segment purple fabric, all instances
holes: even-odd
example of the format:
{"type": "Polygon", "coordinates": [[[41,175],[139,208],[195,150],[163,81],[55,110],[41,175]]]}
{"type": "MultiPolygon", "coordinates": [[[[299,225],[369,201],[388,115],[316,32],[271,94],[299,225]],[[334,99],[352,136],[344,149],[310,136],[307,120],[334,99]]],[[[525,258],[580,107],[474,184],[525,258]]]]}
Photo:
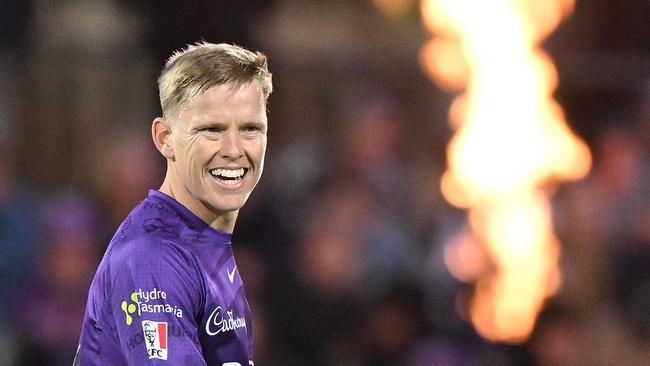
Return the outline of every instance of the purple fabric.
{"type": "Polygon", "coordinates": [[[81,334],[78,361],[80,366],[111,365],[182,365],[253,366],[252,327],[250,310],[232,251],[230,234],[216,231],[172,198],[158,191],[151,190],[147,198],[138,205],[121,225],[109,245],[91,286],[81,334]]]}

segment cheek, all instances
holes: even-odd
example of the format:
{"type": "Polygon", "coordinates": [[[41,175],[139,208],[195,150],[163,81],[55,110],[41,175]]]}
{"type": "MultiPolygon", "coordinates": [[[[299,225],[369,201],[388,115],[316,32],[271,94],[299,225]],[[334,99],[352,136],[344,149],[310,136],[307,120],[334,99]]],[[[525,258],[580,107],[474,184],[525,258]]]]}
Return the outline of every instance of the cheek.
{"type": "Polygon", "coordinates": [[[190,185],[194,185],[199,184],[205,164],[205,160],[204,158],[205,152],[200,144],[186,142],[183,144],[177,145],[176,158],[176,166],[180,174],[184,176],[183,180],[190,185]]]}
{"type": "Polygon", "coordinates": [[[186,151],[186,158],[189,165],[194,169],[198,168],[202,165],[206,164],[209,160],[211,156],[209,148],[209,144],[195,142],[187,146],[186,151]]]}
{"type": "Polygon", "coordinates": [[[260,156],[260,158],[263,162],[265,156],[267,145],[267,140],[265,137],[260,143],[258,149],[258,156],[260,156]]]}
{"type": "Polygon", "coordinates": [[[266,144],[261,144],[257,149],[255,154],[255,158],[260,166],[260,168],[263,167],[264,162],[265,158],[266,148],[266,144]]]}

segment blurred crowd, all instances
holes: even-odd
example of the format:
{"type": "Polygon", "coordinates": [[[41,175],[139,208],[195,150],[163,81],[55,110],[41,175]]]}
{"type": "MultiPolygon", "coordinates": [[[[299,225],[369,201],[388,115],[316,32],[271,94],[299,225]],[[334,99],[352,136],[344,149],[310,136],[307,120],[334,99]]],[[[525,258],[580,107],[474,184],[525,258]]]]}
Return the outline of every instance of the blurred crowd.
{"type": "MultiPolygon", "coordinates": [[[[650,42],[628,41],[628,49],[637,68],[646,72],[625,85],[585,81],[590,74],[570,75],[558,94],[575,129],[589,144],[593,157],[592,171],[582,182],[559,186],[553,201],[556,234],[561,241],[563,285],[541,313],[531,338],[522,345],[495,344],[479,337],[468,321],[464,299],[472,289],[454,278],[444,266],[443,249],[466,224],[464,213],[446,204],[437,187],[445,167],[445,146],[452,133],[445,119],[451,98],[435,88],[418,66],[417,52],[425,37],[415,5],[404,13],[384,15],[369,1],[297,1],[207,2],[91,0],[41,1],[2,1],[0,32],[0,294],[0,366],[70,365],[76,349],[89,283],[113,232],[132,207],[162,182],[164,162],[149,139],[149,123],[158,113],[155,77],[170,52],[198,39],[232,42],[268,53],[276,87],[269,104],[269,148],[263,180],[241,213],[232,241],[254,316],[256,365],[319,366],[550,366],[647,365],[650,358],[650,66],[650,42]]],[[[550,44],[561,61],[577,33],[595,51],[601,39],[579,12],[588,12],[594,24],[605,24],[593,7],[624,6],[643,23],[650,9],[601,0],[576,9],[576,22],[550,44]]],[[[622,44],[615,31],[607,35],[622,44]]]]}

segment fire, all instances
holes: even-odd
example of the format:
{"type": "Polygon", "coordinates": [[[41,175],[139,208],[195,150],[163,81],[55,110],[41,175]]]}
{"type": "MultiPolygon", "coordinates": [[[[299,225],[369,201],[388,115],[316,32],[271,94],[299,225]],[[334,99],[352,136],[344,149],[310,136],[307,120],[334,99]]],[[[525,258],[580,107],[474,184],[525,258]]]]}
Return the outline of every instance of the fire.
{"type": "Polygon", "coordinates": [[[469,245],[466,236],[447,249],[446,262],[451,272],[462,280],[472,280],[475,284],[475,292],[470,305],[470,317],[478,333],[490,340],[517,343],[525,341],[532,331],[537,316],[545,300],[558,289],[561,279],[558,267],[559,243],[553,232],[549,200],[553,185],[563,180],[577,180],[587,174],[592,160],[588,148],[567,126],[562,110],[552,97],[557,81],[557,74],[548,56],[539,48],[539,44],[573,8],[573,0],[422,0],[421,6],[424,23],[435,36],[421,49],[421,60],[424,68],[441,88],[451,91],[462,90],[462,94],[455,99],[450,110],[450,121],[456,132],[448,147],[448,166],[441,183],[442,192],[450,203],[468,210],[471,238],[478,245],[469,245]],[[471,264],[476,268],[457,268],[464,264],[471,264]],[[475,253],[479,243],[482,256],[475,253]]]}

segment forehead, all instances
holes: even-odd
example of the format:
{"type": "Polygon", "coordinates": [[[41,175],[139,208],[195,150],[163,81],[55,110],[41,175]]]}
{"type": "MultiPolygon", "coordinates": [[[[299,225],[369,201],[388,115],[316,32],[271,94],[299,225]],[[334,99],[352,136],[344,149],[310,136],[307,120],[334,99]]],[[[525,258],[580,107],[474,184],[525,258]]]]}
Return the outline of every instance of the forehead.
{"type": "Polygon", "coordinates": [[[180,114],[180,120],[211,119],[247,119],[251,121],[266,120],[266,101],[264,97],[259,83],[255,82],[251,82],[243,85],[229,84],[225,84],[213,87],[190,98],[180,114]]]}

